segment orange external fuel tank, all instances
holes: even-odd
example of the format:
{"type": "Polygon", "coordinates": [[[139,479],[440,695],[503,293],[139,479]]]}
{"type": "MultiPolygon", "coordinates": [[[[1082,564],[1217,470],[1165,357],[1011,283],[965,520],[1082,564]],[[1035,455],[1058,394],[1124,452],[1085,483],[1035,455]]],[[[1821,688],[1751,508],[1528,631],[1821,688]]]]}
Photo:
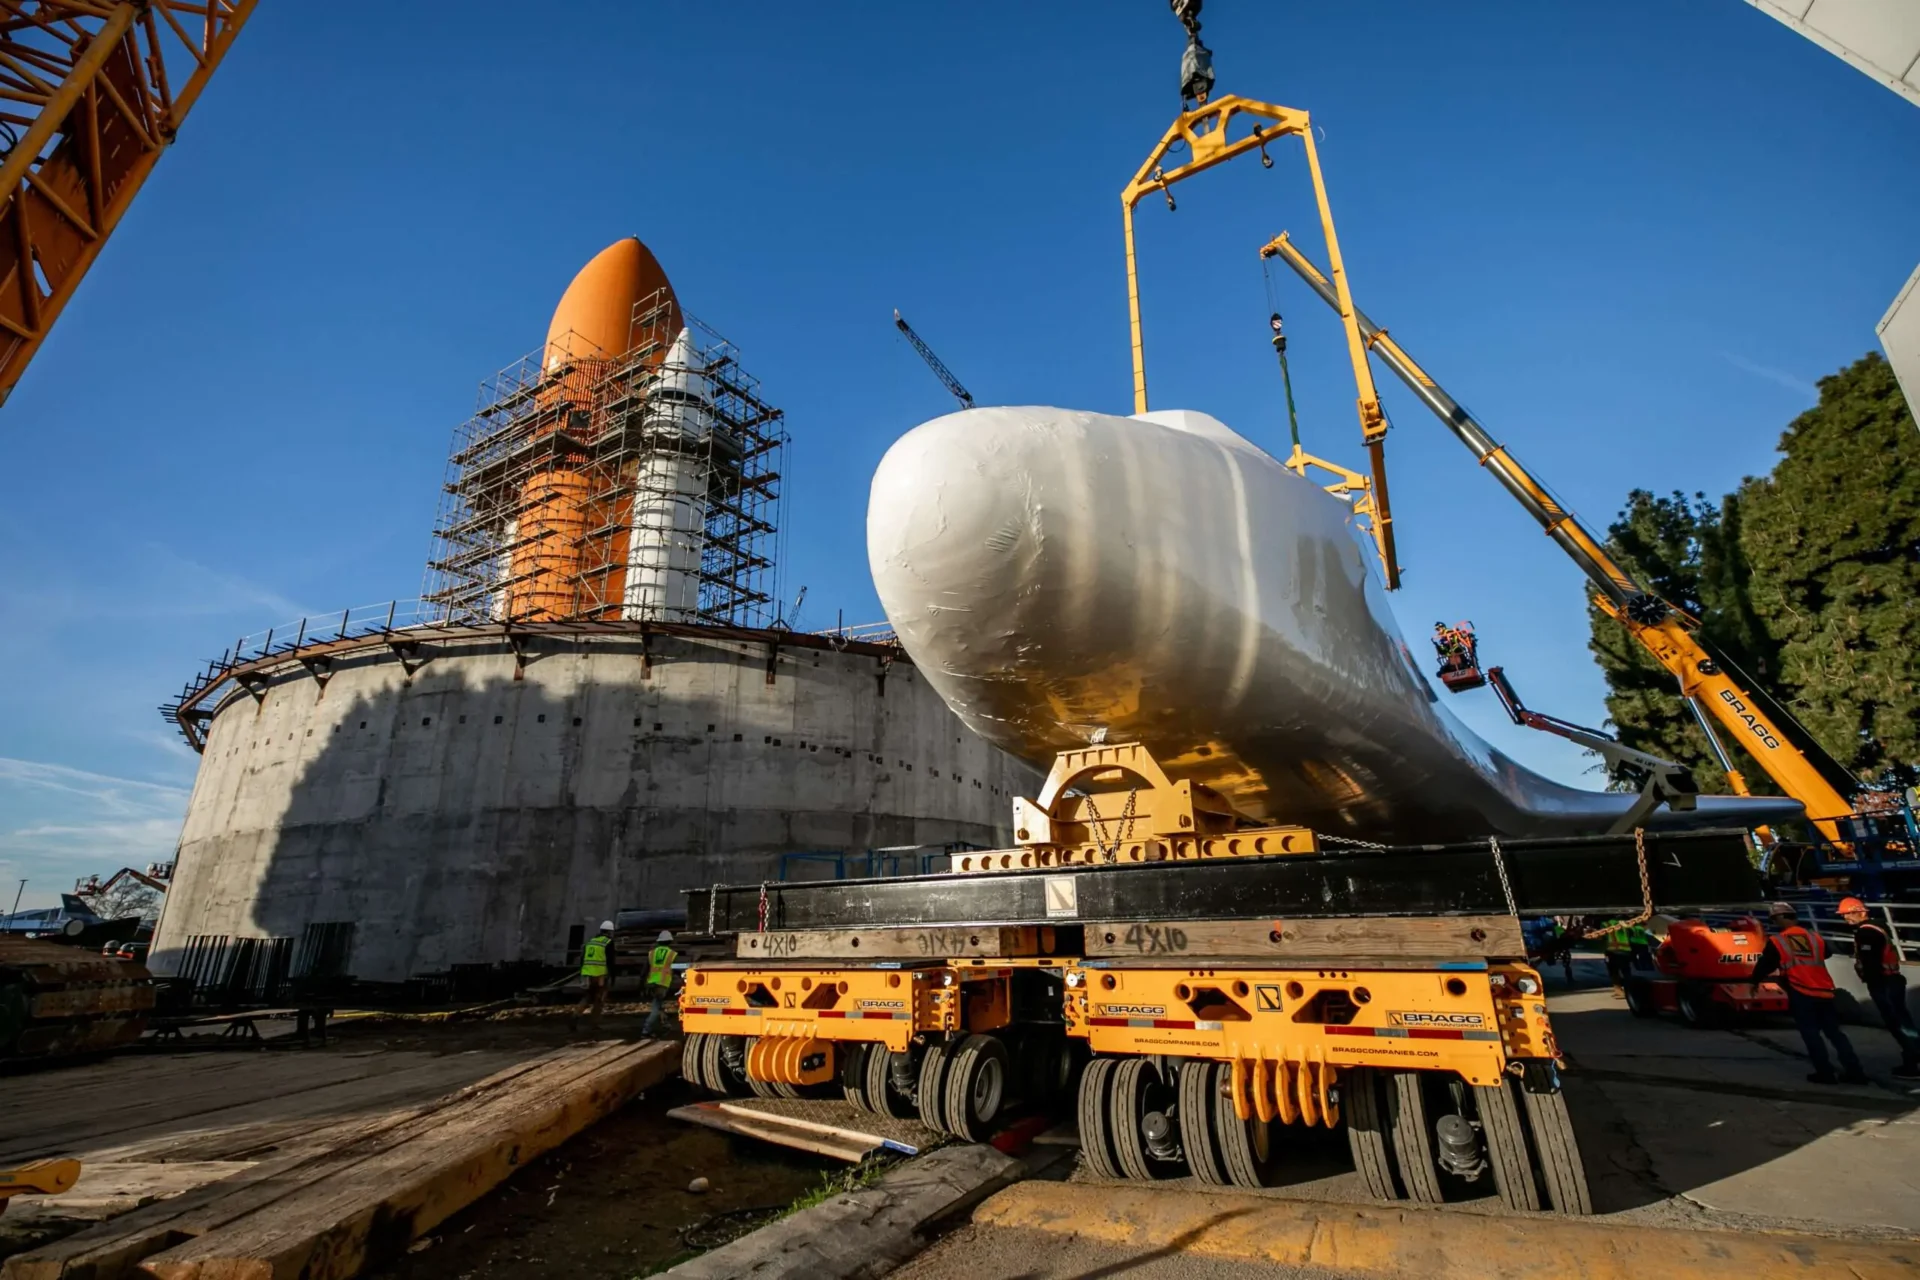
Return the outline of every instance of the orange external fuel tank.
{"type": "Polygon", "coordinates": [[[578,444],[600,428],[593,420],[594,390],[612,365],[630,352],[635,306],[664,291],[673,332],[683,323],[669,281],[655,257],[637,238],[627,237],[603,249],[580,270],[562,295],[550,322],[543,361],[545,377],[539,396],[543,421],[539,436],[561,434],[549,463],[523,484],[508,566],[505,614],[517,620],[553,620],[577,616],[596,601],[610,601],[615,617],[622,594],[627,537],[623,513],[607,510],[578,444]],[[588,551],[594,531],[611,526],[610,545],[597,555],[588,551]],[[600,565],[607,582],[582,583],[600,565]]]}

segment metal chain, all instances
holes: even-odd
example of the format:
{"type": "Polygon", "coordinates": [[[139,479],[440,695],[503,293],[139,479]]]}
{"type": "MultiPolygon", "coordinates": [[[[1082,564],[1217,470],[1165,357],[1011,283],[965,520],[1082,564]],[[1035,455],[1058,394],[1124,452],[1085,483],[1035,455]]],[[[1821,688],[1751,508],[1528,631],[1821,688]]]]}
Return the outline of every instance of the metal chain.
{"type": "Polygon", "coordinates": [[[1376,850],[1383,850],[1393,847],[1387,844],[1314,832],[1317,841],[1334,846],[1376,850]]]}
{"type": "Polygon", "coordinates": [[[1089,825],[1089,830],[1106,863],[1117,861],[1117,853],[1121,845],[1132,833],[1135,816],[1138,788],[1130,788],[1122,813],[1115,821],[1116,825],[1124,823],[1121,833],[1110,845],[1106,842],[1107,823],[1101,816],[1092,794],[1087,793],[1086,802],[1092,821],[1089,825]]]}
{"type": "Polygon", "coordinates": [[[717,881],[710,889],[707,928],[707,936],[712,937],[717,933],[717,907],[721,885],[717,881]]]}
{"type": "Polygon", "coordinates": [[[1634,832],[1639,881],[1642,894],[1642,912],[1629,920],[1619,922],[1619,927],[1628,927],[1642,923],[1651,918],[1654,913],[1653,896],[1651,890],[1645,843],[1645,833],[1643,828],[1636,828],[1634,832]]]}
{"type": "Polygon", "coordinates": [[[758,932],[764,934],[767,930],[767,925],[769,913],[768,882],[762,880],[760,884],[757,913],[757,920],[758,932]]]}
{"type": "Polygon", "coordinates": [[[1489,846],[1499,878],[1510,916],[1517,919],[1519,915],[1516,899],[1510,881],[1505,859],[1496,837],[1489,837],[1489,846]]]}

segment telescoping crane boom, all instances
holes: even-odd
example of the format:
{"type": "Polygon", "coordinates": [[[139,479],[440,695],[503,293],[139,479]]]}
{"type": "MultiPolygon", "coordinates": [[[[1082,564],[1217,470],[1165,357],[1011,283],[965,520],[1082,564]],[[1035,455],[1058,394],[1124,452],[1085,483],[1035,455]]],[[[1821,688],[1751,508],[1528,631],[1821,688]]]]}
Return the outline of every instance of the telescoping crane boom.
{"type": "MultiPolygon", "coordinates": [[[[1808,819],[1830,840],[1841,840],[1840,821],[1854,815],[1858,781],[1778,703],[1695,632],[1696,621],[1645,588],[1486,429],[1427,374],[1388,333],[1355,307],[1351,312],[1368,347],[1460,440],[1586,574],[1596,587],[1599,607],[1616,619],[1676,678],[1735,793],[1747,794],[1746,784],[1708,722],[1709,716],[1737,740],[1787,795],[1802,802],[1808,819]]],[[[1280,257],[1326,302],[1341,311],[1344,299],[1329,280],[1283,233],[1260,249],[1263,257],[1280,257]]]]}
{"type": "Polygon", "coordinates": [[[974,407],[974,397],[903,318],[897,309],[893,312],[895,324],[934,374],[963,407],[970,409],[974,407]]]}

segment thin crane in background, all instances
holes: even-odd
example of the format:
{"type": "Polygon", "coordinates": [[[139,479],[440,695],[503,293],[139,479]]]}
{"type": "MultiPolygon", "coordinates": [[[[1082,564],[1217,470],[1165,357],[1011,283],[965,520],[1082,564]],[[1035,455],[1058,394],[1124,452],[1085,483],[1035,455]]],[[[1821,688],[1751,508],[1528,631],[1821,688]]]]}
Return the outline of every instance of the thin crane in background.
{"type": "Polygon", "coordinates": [[[897,309],[893,312],[895,325],[904,335],[935,375],[964,408],[974,408],[974,397],[924,341],[916,333],[897,309]]]}

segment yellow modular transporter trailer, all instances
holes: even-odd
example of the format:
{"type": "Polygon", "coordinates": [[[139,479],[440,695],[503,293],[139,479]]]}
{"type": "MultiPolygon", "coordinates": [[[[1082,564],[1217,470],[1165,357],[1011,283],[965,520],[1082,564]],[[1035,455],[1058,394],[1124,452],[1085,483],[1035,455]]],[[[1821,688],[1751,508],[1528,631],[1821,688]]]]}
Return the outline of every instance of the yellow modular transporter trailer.
{"type": "Polygon", "coordinates": [[[1355,847],[1298,827],[1252,827],[1205,787],[1170,780],[1142,747],[1124,743],[1062,753],[1037,800],[1016,802],[1016,848],[957,856],[950,874],[710,888],[690,895],[690,928],[733,938],[734,959],[694,965],[681,996],[687,1078],[713,1092],[789,1096],[836,1087],[855,1105],[971,1140],[987,1138],[1014,1107],[1047,1107],[1074,1090],[1084,1159],[1101,1176],[1150,1179],[1188,1172],[1207,1184],[1260,1186],[1272,1176],[1288,1126],[1344,1127],[1356,1167],[1373,1195],[1436,1202],[1490,1181],[1510,1206],[1588,1213],[1587,1185],[1560,1086],[1559,1057],[1538,974],[1527,965],[1520,916],[1601,913],[1620,918],[1752,902],[1760,892],[1739,832],[1666,833],[1401,848],[1355,847]]]}

